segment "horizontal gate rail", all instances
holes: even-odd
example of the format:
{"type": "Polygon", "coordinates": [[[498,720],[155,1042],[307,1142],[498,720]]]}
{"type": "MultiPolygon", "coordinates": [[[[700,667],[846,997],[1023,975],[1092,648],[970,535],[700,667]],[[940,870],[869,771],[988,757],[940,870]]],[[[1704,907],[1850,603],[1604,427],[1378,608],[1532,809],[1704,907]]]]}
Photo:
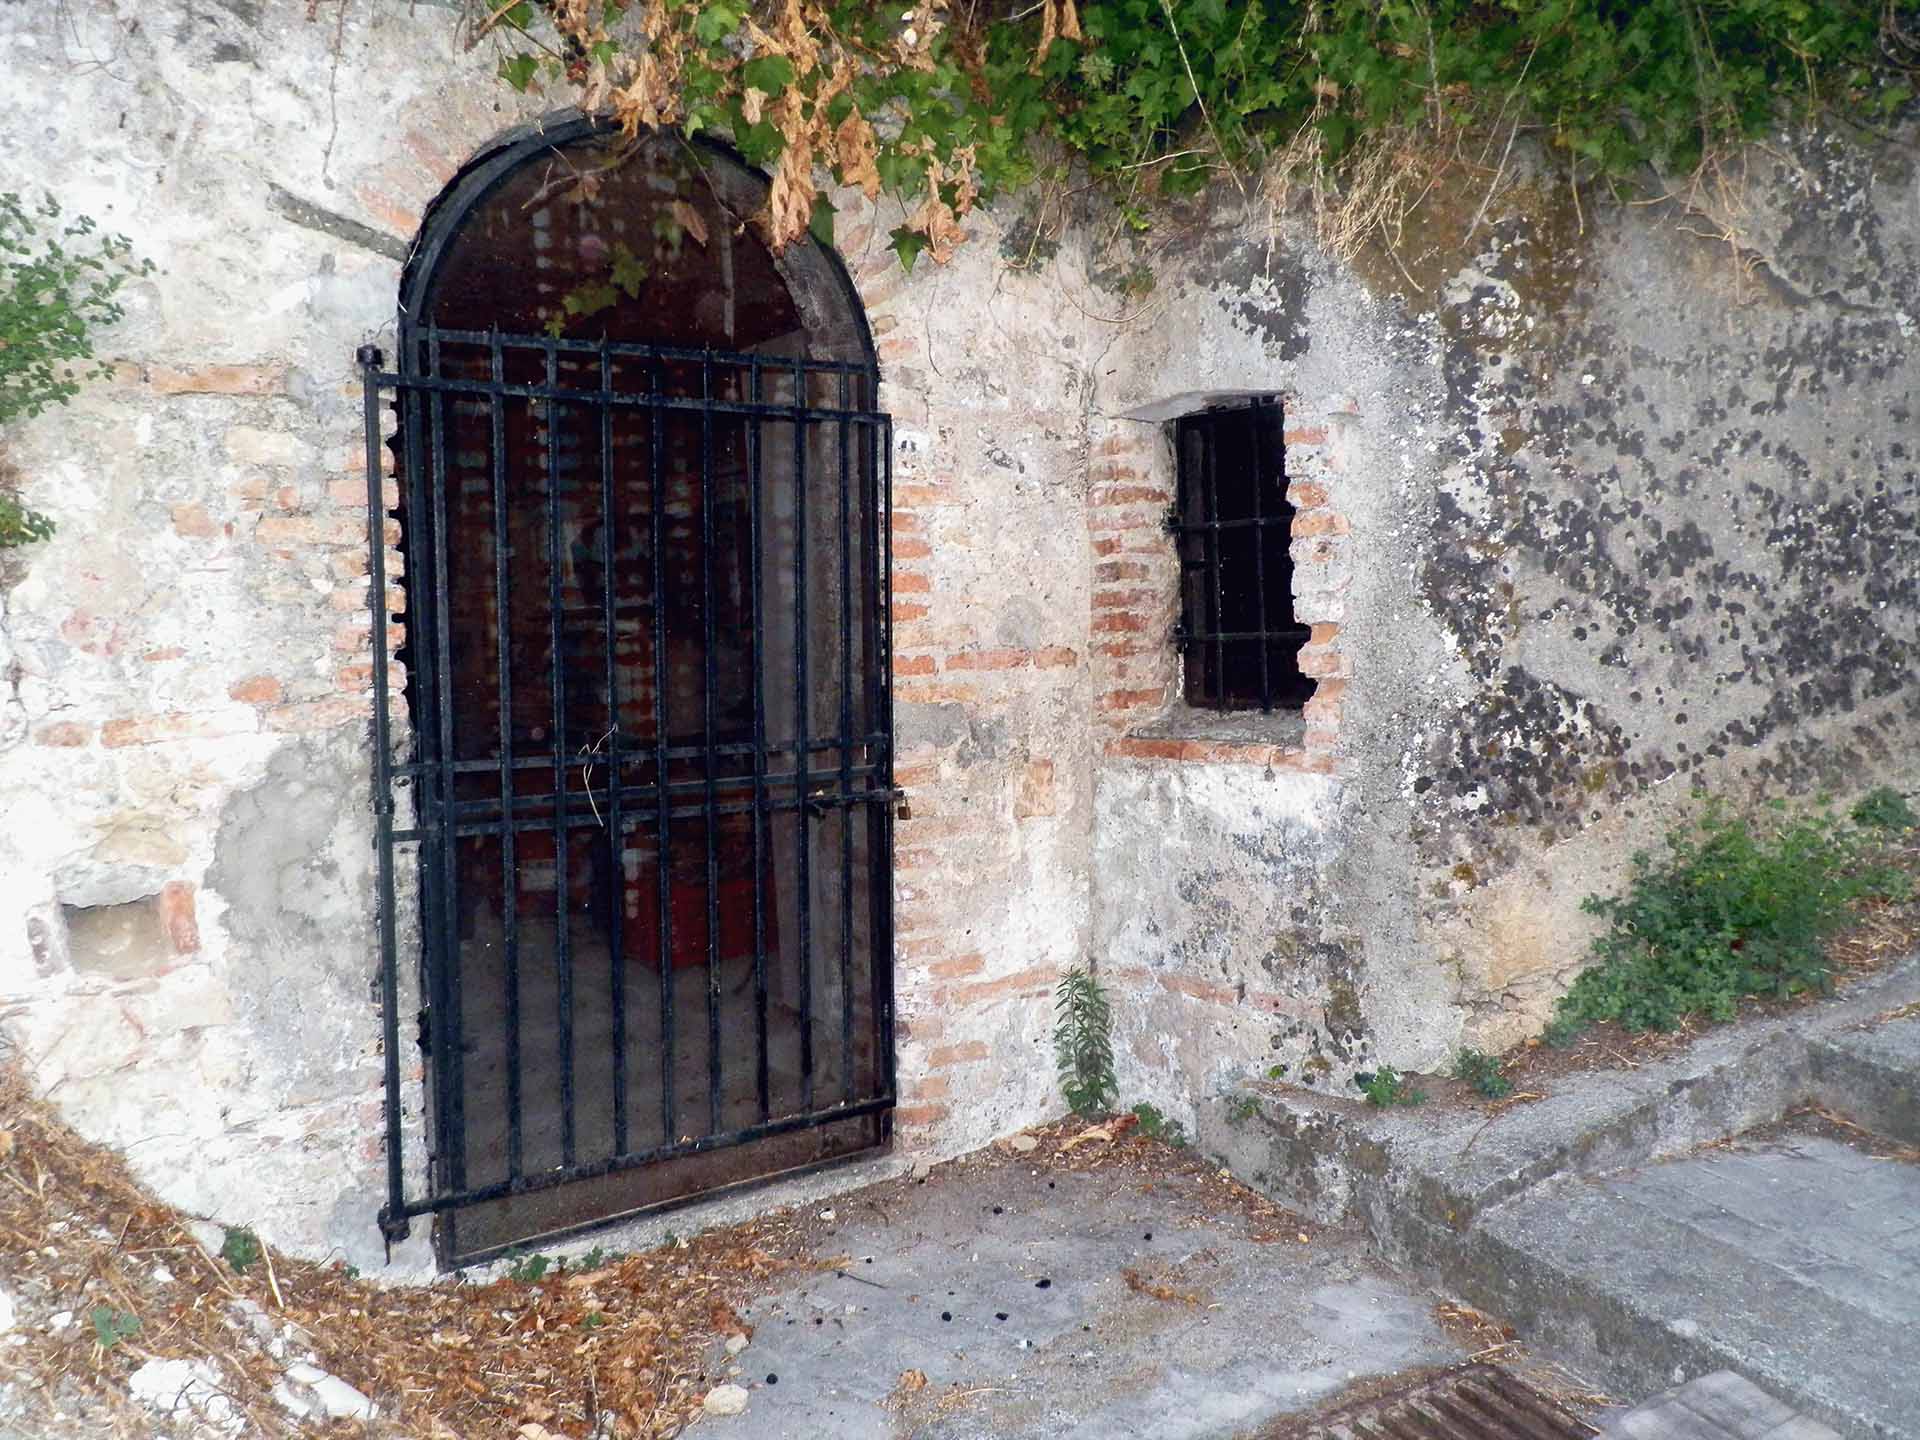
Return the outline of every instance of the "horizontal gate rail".
{"type": "Polygon", "coordinates": [[[896,1098],[891,971],[893,778],[891,695],[891,418],[877,409],[873,363],[442,328],[403,320],[395,368],[372,346],[359,351],[366,431],[387,1191],[379,1222],[390,1245],[413,1221],[855,1120],[867,1127],[749,1157],[882,1143],[896,1098]],[[420,1032],[431,1121],[423,1184],[405,1162],[398,861],[401,846],[416,870],[422,927],[420,1032]],[[769,1086],[769,959],[781,961],[782,1042],[793,1047],[778,1100],[769,1086]],[[399,454],[400,539],[391,539],[388,445],[399,454]],[[404,587],[405,632],[390,632],[391,588],[404,587]],[[633,1097],[660,1110],[636,1138],[633,1097]],[[735,995],[722,1035],[722,957],[735,995]],[[628,989],[630,963],[659,971],[642,985],[628,989]],[[608,1030],[577,1036],[575,1016],[595,1018],[608,1030]],[[704,1095],[689,1080],[705,1052],[704,1095]]]}
{"type": "MultiPolygon", "coordinates": [[[[731,744],[717,743],[710,752],[700,746],[670,746],[663,749],[649,744],[623,749],[620,753],[628,758],[664,756],[667,760],[697,760],[709,753],[717,757],[752,758],[760,754],[775,756],[794,753],[793,745],[771,745],[761,748],[744,742],[731,744]]],[[[492,758],[449,762],[396,762],[389,767],[390,778],[399,783],[447,772],[457,775],[501,774],[503,762],[492,758]]],[[[552,770],[553,750],[544,748],[514,755],[507,766],[514,771],[552,770]]],[[[854,747],[883,747],[890,738],[884,731],[851,736],[854,747]]],[[[808,754],[837,753],[842,743],[837,739],[808,743],[808,754]]],[[[603,750],[591,756],[574,753],[569,763],[589,763],[598,768],[613,751],[603,750]]],[[[768,772],[769,780],[777,777],[792,784],[793,772],[768,772]]],[[[823,775],[838,776],[838,765],[823,775]]]]}
{"type": "Polygon", "coordinates": [[[858,1102],[785,1117],[722,1134],[691,1137],[674,1143],[569,1166],[556,1167],[465,1190],[406,1200],[382,1212],[408,1218],[544,1191],[575,1182],[594,1179],[670,1159],[714,1152],[805,1129],[880,1113],[895,1106],[896,1097],[890,1092],[858,1102]]]}

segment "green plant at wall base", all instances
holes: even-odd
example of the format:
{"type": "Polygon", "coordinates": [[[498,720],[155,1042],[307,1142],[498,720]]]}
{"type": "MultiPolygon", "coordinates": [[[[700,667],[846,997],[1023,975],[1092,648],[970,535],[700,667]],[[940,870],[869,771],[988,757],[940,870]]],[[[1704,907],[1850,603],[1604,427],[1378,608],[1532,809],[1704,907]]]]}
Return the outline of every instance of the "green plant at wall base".
{"type": "Polygon", "coordinates": [[[1138,1122],[1138,1127],[1142,1135],[1177,1149],[1185,1148],[1188,1142],[1183,1123],[1166,1116],[1150,1103],[1143,1102],[1134,1106],[1131,1112],[1138,1122]]]}
{"type": "Polygon", "coordinates": [[[1588,897],[1583,908],[1610,922],[1592,946],[1596,961],[1561,1000],[1547,1039],[1565,1045],[1590,1024],[1614,1019],[1630,1030],[1671,1029],[1689,1016],[1732,1019],[1739,998],[1764,995],[1779,998],[1828,987],[1831,971],[1824,944],[1853,917],[1857,903],[1867,898],[1900,899],[1911,893],[1910,877],[1881,858],[1873,839],[1824,808],[1793,817],[1776,803],[1751,816],[1734,813],[1716,798],[1707,799],[1700,813],[1668,834],[1664,856],[1636,853],[1625,892],[1614,897],[1588,897]]]}
{"type": "Polygon", "coordinates": [[[1105,1113],[1118,1095],[1111,1041],[1111,1007],[1096,977],[1078,966],[1068,970],[1056,990],[1056,1018],[1053,1037],[1057,1071],[1064,1097],[1073,1113],[1084,1116],[1105,1113]]]}
{"type": "Polygon", "coordinates": [[[97,1342],[103,1350],[112,1350],[120,1343],[140,1333],[143,1324],[137,1315],[108,1306],[95,1306],[89,1314],[97,1342]]]}
{"type": "Polygon", "coordinates": [[[1461,163],[1483,173],[1519,134],[1540,139],[1576,178],[1613,180],[1647,170],[1687,176],[1789,116],[1825,109],[1873,123],[1910,103],[1920,12],[1912,0],[1554,0],[1002,0],[945,7],[892,0],[470,0],[474,39],[498,46],[500,78],[519,91],[565,86],[587,110],[611,114],[630,132],[659,125],[718,135],[775,177],[763,227],[777,246],[811,233],[831,239],[833,215],[816,175],[902,203],[891,245],[907,267],[923,252],[944,260],[963,237],[958,223],[977,202],[1036,181],[1062,192],[1075,162],[1105,184],[1125,225],[1145,228],[1154,202],[1225,180],[1239,187],[1270,160],[1340,202],[1409,185],[1416,196],[1435,169],[1461,163]]]}
{"type": "Polygon", "coordinates": [[[1419,1105],[1427,1099],[1424,1092],[1412,1086],[1409,1080],[1392,1067],[1383,1065],[1373,1072],[1359,1072],[1353,1077],[1355,1085],[1361,1089],[1363,1097],[1368,1104],[1381,1108],[1419,1105]]]}
{"type": "Polygon", "coordinates": [[[261,1260],[263,1253],[261,1244],[253,1231],[243,1227],[228,1227],[225,1231],[220,1255],[238,1272],[243,1272],[261,1260]]]}
{"type": "Polygon", "coordinates": [[[1882,786],[1870,791],[1857,802],[1850,812],[1851,819],[1857,824],[1869,829],[1893,832],[1901,832],[1920,827],[1920,813],[1916,812],[1905,796],[1889,787],[1882,786]]]}
{"type": "Polygon", "coordinates": [[[1470,1084],[1479,1094],[1490,1099],[1502,1099],[1512,1093],[1513,1083],[1503,1074],[1500,1058],[1472,1048],[1462,1050],[1456,1059],[1453,1072],[1455,1078],[1470,1084]]]}
{"type": "Polygon", "coordinates": [[[542,1279],[553,1265],[553,1258],[544,1254],[513,1253],[508,1256],[507,1278],[517,1283],[532,1284],[542,1279]]]}

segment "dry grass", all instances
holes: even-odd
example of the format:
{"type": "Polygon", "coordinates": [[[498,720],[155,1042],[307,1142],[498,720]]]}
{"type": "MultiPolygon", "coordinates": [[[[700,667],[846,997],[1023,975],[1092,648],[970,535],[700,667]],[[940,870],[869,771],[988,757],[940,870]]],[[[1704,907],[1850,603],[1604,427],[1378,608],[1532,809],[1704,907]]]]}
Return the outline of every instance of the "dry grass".
{"type": "Polygon", "coordinates": [[[199,1245],[179,1215],[142,1192],[117,1156],[77,1138],[10,1070],[0,1076],[0,1285],[20,1304],[21,1322],[1,1356],[25,1433],[152,1436],[155,1418],[127,1396],[127,1377],[149,1359],[209,1362],[227,1400],[258,1434],[272,1437],[316,1434],[279,1408],[269,1395],[284,1369],[234,1303],[248,1300],[277,1326],[296,1326],[290,1346],[379,1402],[383,1418],[365,1431],[346,1421],[342,1433],[446,1437],[511,1435],[541,1425],[560,1437],[677,1435],[714,1380],[702,1370],[715,1338],[743,1329],[736,1308],[778,1276],[811,1263],[806,1222],[779,1214],[606,1264],[590,1272],[549,1274],[541,1284],[441,1282],[429,1287],[384,1289],[334,1267],[274,1255],[240,1273],[199,1245]],[[139,1318],[139,1331],[109,1348],[98,1343],[91,1317],[96,1307],[139,1318]],[[62,1310],[75,1320],[56,1332],[45,1319],[62,1310]]]}
{"type": "MultiPolygon", "coordinates": [[[[200,1245],[185,1218],[141,1190],[117,1155],[77,1138],[9,1067],[0,1074],[0,1287],[19,1304],[19,1323],[0,1352],[0,1428],[45,1437],[212,1436],[189,1416],[162,1422],[129,1395],[128,1378],[148,1360],[189,1360],[207,1366],[221,1398],[258,1436],[289,1437],[329,1432],[293,1418],[271,1396],[290,1361],[307,1358],[375,1400],[382,1413],[370,1426],[336,1421],[340,1434],[458,1440],[494,1436],[632,1440],[680,1434],[719,1375],[707,1370],[719,1338],[748,1330],[738,1311],[784,1276],[846,1262],[817,1254],[817,1215],[782,1212],[581,1271],[551,1270],[537,1282],[444,1280],[430,1286],[385,1289],[347,1270],[268,1253],[242,1271],[200,1245]],[[108,1346],[96,1340],[94,1309],[138,1318],[138,1331],[108,1346]],[[47,1322],[63,1310],[74,1318],[57,1331],[47,1322]]],[[[951,1163],[957,1172],[994,1165],[1033,1171],[1037,1186],[1059,1170],[1097,1171],[1168,1202],[1167,1224],[1206,1224],[1235,1213],[1256,1241],[1308,1243],[1312,1228],[1191,1152],[1141,1137],[1127,1116],[1098,1127],[1072,1119],[1032,1130],[1030,1151],[991,1150],[951,1163]]],[[[917,1429],[976,1401],[985,1391],[914,1385],[903,1376],[902,1423],[917,1429]]],[[[1144,1293],[1191,1303],[1162,1276],[1140,1276],[1144,1293]]]]}

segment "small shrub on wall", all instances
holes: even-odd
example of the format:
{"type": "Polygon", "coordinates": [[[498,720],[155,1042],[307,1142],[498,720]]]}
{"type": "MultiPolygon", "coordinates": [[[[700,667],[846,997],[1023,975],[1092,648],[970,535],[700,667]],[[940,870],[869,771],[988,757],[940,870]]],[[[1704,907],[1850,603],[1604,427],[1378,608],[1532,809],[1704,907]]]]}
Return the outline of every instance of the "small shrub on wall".
{"type": "MultiPolygon", "coordinates": [[[[120,319],[124,312],[116,297],[129,276],[152,268],[133,264],[126,237],[104,234],[88,216],[67,217],[51,195],[32,205],[13,192],[0,192],[0,431],[17,420],[32,418],[75,397],[84,382],[106,375],[110,367],[95,359],[95,337],[101,328],[120,319]]],[[[0,492],[0,549],[25,545],[51,536],[53,521],[21,505],[15,496],[0,492]]]]}

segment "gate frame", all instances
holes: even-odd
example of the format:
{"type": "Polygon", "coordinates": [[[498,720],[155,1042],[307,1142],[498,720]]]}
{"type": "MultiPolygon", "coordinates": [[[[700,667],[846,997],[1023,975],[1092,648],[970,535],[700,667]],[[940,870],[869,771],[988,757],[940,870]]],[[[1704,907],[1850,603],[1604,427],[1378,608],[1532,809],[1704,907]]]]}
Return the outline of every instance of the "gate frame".
{"type": "MultiPolygon", "coordinates": [[[[374,763],[373,777],[387,1191],[377,1220],[388,1248],[409,1235],[414,1216],[438,1216],[477,1205],[862,1116],[874,1116],[876,1143],[839,1156],[599,1217],[540,1237],[549,1239],[867,1157],[890,1146],[897,1097],[893,933],[894,807],[903,797],[894,784],[891,582],[892,422],[879,407],[880,369],[864,306],[837,250],[816,244],[810,297],[833,308],[835,334],[819,338],[854,342],[857,360],[800,360],[798,366],[863,374],[872,411],[820,411],[871,435],[876,573],[872,597],[880,743],[871,770],[879,833],[874,880],[878,924],[871,943],[879,1094],[834,1110],[790,1116],[739,1131],[690,1139],[476,1187],[448,1183],[447,1128],[460,1112],[460,1097],[447,1096],[446,1008],[433,1002],[447,966],[431,963],[430,884],[418,885],[420,1010],[415,1019],[431,1116],[426,1135],[425,1194],[408,1196],[404,1137],[395,846],[424,840],[428,824],[396,829],[395,779],[427,768],[416,747],[411,763],[395,763],[386,554],[391,520],[384,492],[391,438],[402,438],[404,459],[395,483],[415,489],[424,464],[418,430],[421,411],[405,397],[450,388],[443,378],[417,371],[422,320],[442,258],[468,219],[497,186],[545,151],[619,132],[610,122],[576,114],[546,120],[504,136],[461,170],[428,209],[401,276],[396,367],[372,344],[359,348],[368,488],[374,763]],[[383,417],[383,398],[395,400],[395,429],[383,417]]],[[[406,627],[423,627],[408,690],[447,701],[420,658],[434,647],[436,617],[414,598],[433,589],[426,579],[406,600],[406,627]]],[[[686,142],[753,183],[767,183],[732,150],[703,136],[686,142]]],[[[509,1247],[450,1256],[444,1227],[435,1225],[435,1255],[444,1269],[478,1263],[509,1247]]],[[[746,359],[621,340],[613,348],[671,358],[746,359]]],[[[787,416],[798,426],[811,412],[802,389],[787,416]]],[[[410,715],[406,726],[412,748],[419,744],[410,715]]],[[[429,856],[424,843],[417,862],[424,874],[429,856]]],[[[774,357],[757,357],[771,369],[782,368],[774,357]]],[[[797,305],[802,297],[783,273],[797,305]]]]}

